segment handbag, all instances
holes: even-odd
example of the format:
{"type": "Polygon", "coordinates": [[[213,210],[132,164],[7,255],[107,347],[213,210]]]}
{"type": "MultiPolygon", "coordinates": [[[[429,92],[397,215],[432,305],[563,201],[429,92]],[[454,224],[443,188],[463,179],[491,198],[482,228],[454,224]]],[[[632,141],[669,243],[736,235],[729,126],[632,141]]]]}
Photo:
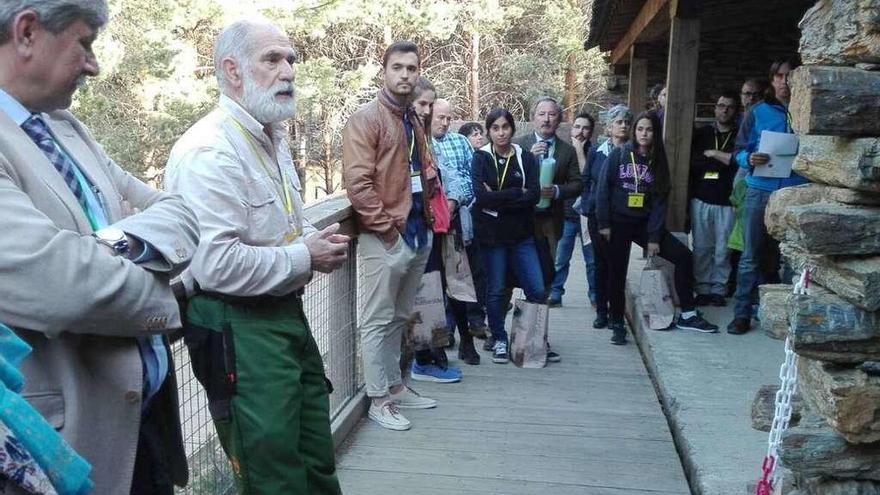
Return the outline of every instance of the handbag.
{"type": "Polygon", "coordinates": [[[423,274],[416,294],[413,309],[413,342],[415,350],[422,350],[432,348],[441,348],[447,346],[449,333],[447,327],[441,273],[438,269],[423,274]]]}
{"type": "Polygon", "coordinates": [[[639,304],[641,308],[641,316],[646,326],[653,330],[663,330],[669,328],[674,319],[675,311],[674,265],[658,256],[652,256],[648,260],[641,274],[639,304]]]}
{"type": "Polygon", "coordinates": [[[458,301],[476,303],[477,301],[475,289],[469,262],[464,247],[456,248],[456,236],[452,232],[444,236],[442,247],[442,253],[444,270],[446,282],[446,292],[447,296],[458,301]]]}
{"type": "Polygon", "coordinates": [[[429,200],[430,210],[432,214],[433,222],[432,229],[435,234],[444,234],[450,231],[451,223],[451,216],[446,195],[441,182],[438,177],[434,190],[434,194],[429,200]]]}
{"type": "Polygon", "coordinates": [[[514,304],[514,308],[510,336],[510,353],[511,359],[516,366],[522,368],[542,368],[546,366],[548,343],[548,332],[549,314],[547,305],[529,302],[523,299],[517,299],[514,304]]]}

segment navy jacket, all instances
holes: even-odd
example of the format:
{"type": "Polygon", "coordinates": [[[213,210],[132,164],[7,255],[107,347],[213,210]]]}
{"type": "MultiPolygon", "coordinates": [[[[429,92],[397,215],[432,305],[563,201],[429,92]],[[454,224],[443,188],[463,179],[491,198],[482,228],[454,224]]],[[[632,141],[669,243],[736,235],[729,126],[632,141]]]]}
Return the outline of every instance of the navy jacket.
{"type": "Polygon", "coordinates": [[[662,195],[655,193],[655,185],[659,178],[664,178],[668,184],[669,172],[664,159],[661,166],[655,166],[653,171],[649,170],[647,158],[634,151],[631,143],[627,143],[612,150],[605,163],[600,175],[596,198],[596,215],[599,229],[613,228],[613,224],[619,222],[636,223],[645,222],[649,242],[659,242],[665,227],[668,191],[662,195]],[[644,205],[640,208],[629,207],[629,194],[635,192],[644,193],[644,205]],[[631,153],[635,158],[635,170],[638,174],[638,182],[635,176],[631,153]]]}
{"type": "Polygon", "coordinates": [[[582,174],[583,190],[581,196],[580,213],[586,216],[595,215],[596,195],[602,169],[609,154],[613,147],[610,140],[602,145],[590,147],[587,154],[587,160],[582,174]]]}

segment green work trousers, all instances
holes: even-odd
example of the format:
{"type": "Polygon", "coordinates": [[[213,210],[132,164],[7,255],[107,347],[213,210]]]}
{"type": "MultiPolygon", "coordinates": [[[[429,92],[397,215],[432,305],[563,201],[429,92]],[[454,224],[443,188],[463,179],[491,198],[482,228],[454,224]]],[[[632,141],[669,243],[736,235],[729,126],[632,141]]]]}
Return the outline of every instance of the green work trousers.
{"type": "MultiPolygon", "coordinates": [[[[203,372],[208,369],[226,381],[228,394],[217,394],[217,380],[208,392],[212,415],[222,446],[232,465],[238,493],[245,495],[335,495],[341,493],[335,470],[334,450],[329,421],[328,387],[319,350],[306,321],[299,297],[276,298],[247,304],[236,304],[201,295],[191,300],[187,309],[187,332],[204,333],[223,340],[223,352],[214,352],[211,365],[199,367],[197,354],[190,345],[194,368],[203,372]]],[[[203,385],[213,381],[200,375],[203,385]]]]}

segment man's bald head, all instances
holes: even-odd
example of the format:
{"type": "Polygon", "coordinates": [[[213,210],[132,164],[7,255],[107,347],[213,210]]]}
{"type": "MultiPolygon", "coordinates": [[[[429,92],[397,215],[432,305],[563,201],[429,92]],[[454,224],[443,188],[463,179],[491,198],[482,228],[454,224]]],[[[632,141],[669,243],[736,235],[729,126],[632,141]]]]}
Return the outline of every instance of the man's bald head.
{"type": "Polygon", "coordinates": [[[432,133],[434,138],[441,139],[448,133],[449,127],[452,121],[452,108],[450,102],[441,98],[435,100],[433,108],[432,125],[432,133]]]}

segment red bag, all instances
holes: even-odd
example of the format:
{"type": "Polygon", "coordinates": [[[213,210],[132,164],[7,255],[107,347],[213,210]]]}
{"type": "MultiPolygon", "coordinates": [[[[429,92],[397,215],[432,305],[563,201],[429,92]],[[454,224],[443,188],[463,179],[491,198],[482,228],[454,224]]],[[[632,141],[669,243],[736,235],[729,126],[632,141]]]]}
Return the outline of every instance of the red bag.
{"type": "Polygon", "coordinates": [[[447,197],[443,189],[442,185],[438,179],[436,183],[434,195],[429,200],[430,210],[433,217],[433,232],[436,234],[444,234],[450,231],[451,225],[451,216],[448,205],[447,197]]]}

